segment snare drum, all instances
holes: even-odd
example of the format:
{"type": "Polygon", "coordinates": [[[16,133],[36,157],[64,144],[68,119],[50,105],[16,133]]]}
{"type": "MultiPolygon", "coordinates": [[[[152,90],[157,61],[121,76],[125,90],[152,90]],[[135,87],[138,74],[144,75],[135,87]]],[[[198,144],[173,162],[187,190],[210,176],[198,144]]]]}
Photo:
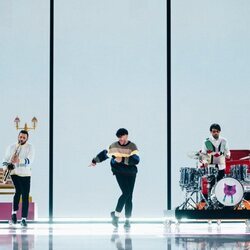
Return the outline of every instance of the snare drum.
{"type": "Polygon", "coordinates": [[[212,188],[211,193],[211,198],[214,204],[218,202],[224,206],[230,207],[234,206],[238,204],[242,201],[244,194],[244,190],[243,185],[236,179],[231,177],[227,177],[222,179],[212,188]]]}

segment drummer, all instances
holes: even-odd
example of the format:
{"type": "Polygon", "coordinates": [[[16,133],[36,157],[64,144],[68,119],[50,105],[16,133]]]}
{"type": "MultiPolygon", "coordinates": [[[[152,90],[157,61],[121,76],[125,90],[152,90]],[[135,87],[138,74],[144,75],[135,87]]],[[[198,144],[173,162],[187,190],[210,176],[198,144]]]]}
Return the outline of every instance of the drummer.
{"type": "Polygon", "coordinates": [[[210,126],[210,130],[211,136],[205,140],[202,146],[201,154],[202,156],[202,163],[205,168],[209,165],[215,165],[218,169],[217,181],[221,180],[224,176],[225,175],[226,159],[230,159],[230,149],[229,151],[227,140],[224,138],[220,137],[221,128],[219,124],[213,124],[210,126]]]}

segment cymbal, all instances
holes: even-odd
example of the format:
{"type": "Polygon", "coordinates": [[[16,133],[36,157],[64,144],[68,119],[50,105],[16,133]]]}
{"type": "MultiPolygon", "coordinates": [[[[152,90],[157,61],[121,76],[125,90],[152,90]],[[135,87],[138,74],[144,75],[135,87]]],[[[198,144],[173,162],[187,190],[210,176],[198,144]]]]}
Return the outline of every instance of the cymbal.
{"type": "Polygon", "coordinates": [[[187,156],[192,159],[197,159],[195,160],[199,159],[200,154],[199,151],[191,151],[187,153],[187,156]]]}
{"type": "Polygon", "coordinates": [[[245,160],[250,159],[250,154],[249,156],[243,157],[238,160],[245,160]]]}

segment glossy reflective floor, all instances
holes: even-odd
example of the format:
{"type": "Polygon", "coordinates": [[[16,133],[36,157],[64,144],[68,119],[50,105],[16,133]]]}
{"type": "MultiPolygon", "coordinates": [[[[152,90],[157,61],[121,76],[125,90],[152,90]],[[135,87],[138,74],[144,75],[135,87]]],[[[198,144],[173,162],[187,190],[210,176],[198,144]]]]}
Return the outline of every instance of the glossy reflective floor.
{"type": "Polygon", "coordinates": [[[124,230],[121,223],[118,230],[114,230],[112,226],[108,224],[55,224],[51,225],[47,224],[29,224],[28,228],[24,230],[19,225],[15,228],[11,228],[6,224],[0,224],[0,250],[6,250],[10,249],[17,250],[28,250],[35,249],[42,250],[51,249],[49,250],[65,249],[69,250],[74,249],[114,249],[123,250],[150,249],[154,250],[179,249],[194,249],[198,250],[213,249],[250,249],[250,229],[242,223],[223,223],[219,226],[216,224],[209,225],[206,223],[187,223],[189,224],[172,225],[168,227],[161,224],[132,224],[132,228],[128,231],[124,230]]]}

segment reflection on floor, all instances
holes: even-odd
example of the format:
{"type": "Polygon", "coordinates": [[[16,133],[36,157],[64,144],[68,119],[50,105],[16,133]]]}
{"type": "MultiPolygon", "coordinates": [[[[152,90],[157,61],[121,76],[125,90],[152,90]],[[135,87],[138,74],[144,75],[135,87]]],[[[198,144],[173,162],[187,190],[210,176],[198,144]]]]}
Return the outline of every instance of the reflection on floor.
{"type": "Polygon", "coordinates": [[[209,225],[205,223],[191,223],[178,225],[172,225],[168,227],[161,224],[132,224],[131,230],[127,231],[120,225],[118,230],[114,230],[112,226],[108,224],[95,224],[90,224],[29,224],[28,229],[22,229],[19,225],[15,228],[11,228],[6,224],[0,224],[0,250],[7,250],[11,249],[16,250],[30,250],[34,249],[43,250],[49,249],[50,250],[65,249],[69,250],[78,249],[114,249],[123,250],[150,249],[154,250],[179,249],[250,249],[250,229],[242,223],[223,223],[219,226],[216,224],[209,225]]]}

